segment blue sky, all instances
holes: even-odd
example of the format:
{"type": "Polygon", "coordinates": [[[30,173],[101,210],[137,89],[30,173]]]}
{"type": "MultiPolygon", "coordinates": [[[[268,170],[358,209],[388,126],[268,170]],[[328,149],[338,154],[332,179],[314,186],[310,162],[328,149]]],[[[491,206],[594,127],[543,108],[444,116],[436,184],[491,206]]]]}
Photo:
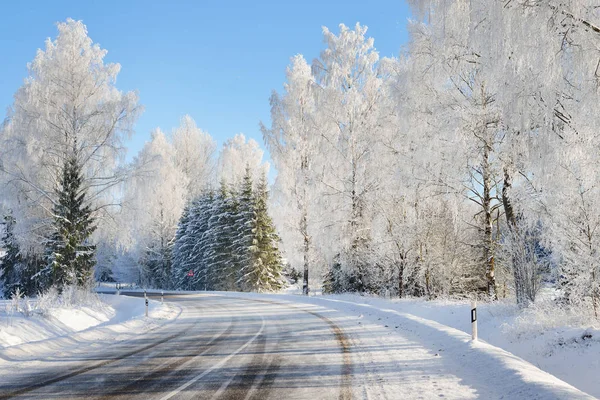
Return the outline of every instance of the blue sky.
{"type": "Polygon", "coordinates": [[[12,102],[12,97],[27,75],[26,65],[33,59],[38,48],[43,48],[45,39],[57,35],[55,23],[70,17],[84,22],[93,41],[109,51],[105,61],[121,63],[122,68],[116,84],[122,90],[138,90],[145,110],[135,127],[136,133],[128,144],[130,159],[149,139],[151,130],[158,126],[168,132],[178,124],[181,116],[189,113],[201,128],[209,132],[220,144],[240,131],[264,144],[258,125],[261,120],[270,126],[269,97],[273,89],[281,92],[285,77],[285,69],[293,55],[300,53],[310,62],[323,48],[321,27],[326,26],[336,33],[340,22],[353,27],[356,22],[369,26],[368,35],[375,38],[375,45],[381,56],[396,56],[407,39],[406,22],[410,15],[408,7],[402,0],[390,1],[314,1],[126,1],[100,0],[54,1],[10,1],[2,6],[3,19],[0,25],[0,106],[3,112],[12,102]]]}

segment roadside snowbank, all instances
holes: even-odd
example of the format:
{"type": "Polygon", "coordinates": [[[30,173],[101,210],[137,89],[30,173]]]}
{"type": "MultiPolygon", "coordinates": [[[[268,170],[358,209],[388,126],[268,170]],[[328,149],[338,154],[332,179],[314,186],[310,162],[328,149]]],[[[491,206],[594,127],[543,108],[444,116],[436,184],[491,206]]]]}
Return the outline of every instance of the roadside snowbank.
{"type": "MultiPolygon", "coordinates": [[[[569,315],[564,311],[543,303],[538,307],[520,311],[516,305],[498,302],[478,305],[478,333],[481,340],[511,353],[587,393],[600,398],[600,330],[597,322],[591,321],[586,325],[579,318],[569,315]]],[[[470,302],[460,301],[389,300],[351,295],[323,296],[326,299],[346,301],[368,305],[376,312],[384,311],[385,316],[398,312],[430,321],[458,330],[470,335],[471,331],[470,316],[470,302]]]]}
{"type": "Polygon", "coordinates": [[[571,345],[555,345],[561,337],[576,337],[582,332],[577,329],[540,332],[536,335],[519,333],[519,325],[514,321],[522,316],[514,306],[500,303],[478,306],[479,333],[480,341],[475,343],[471,342],[470,328],[470,304],[466,302],[409,300],[389,300],[352,295],[320,296],[308,297],[289,295],[267,295],[233,294],[242,297],[259,297],[282,301],[311,304],[336,310],[348,316],[345,329],[350,332],[353,326],[361,326],[365,330],[378,331],[382,345],[393,352],[395,336],[400,335],[425,348],[434,356],[442,358],[465,384],[475,389],[479,398],[496,398],[490,390],[493,386],[506,388],[506,398],[566,399],[591,398],[578,390],[600,397],[600,385],[598,364],[600,347],[597,342],[600,331],[589,329],[584,332],[593,336],[584,344],[568,341],[571,345]]]}
{"type": "Polygon", "coordinates": [[[72,350],[105,341],[126,340],[139,333],[156,328],[177,317],[181,310],[172,304],[162,304],[157,301],[149,300],[149,317],[144,316],[145,308],[144,299],[121,296],[99,294],[100,301],[84,305],[53,305],[35,309],[38,305],[25,305],[22,312],[16,312],[10,301],[0,302],[0,359],[23,361],[41,359],[56,351],[72,350]]]}

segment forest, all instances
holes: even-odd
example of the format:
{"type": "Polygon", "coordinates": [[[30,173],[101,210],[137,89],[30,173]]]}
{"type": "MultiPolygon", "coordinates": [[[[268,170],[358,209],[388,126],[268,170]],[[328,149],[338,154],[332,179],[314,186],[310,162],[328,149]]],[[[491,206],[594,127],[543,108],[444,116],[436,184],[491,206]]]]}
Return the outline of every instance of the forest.
{"type": "Polygon", "coordinates": [[[354,292],[405,297],[513,298],[521,307],[534,303],[541,287],[554,289],[557,304],[580,308],[597,318],[600,305],[600,209],[595,205],[600,183],[600,8],[584,1],[520,0],[413,0],[408,40],[395,58],[380,57],[365,25],[323,28],[323,46],[319,57],[309,63],[303,55],[294,55],[282,76],[283,86],[270,96],[270,120],[259,123],[270,164],[257,142],[238,134],[218,149],[215,140],[186,115],[169,134],[158,129],[131,163],[125,160],[124,139],[130,136],[143,108],[136,92],[120,92],[115,85],[120,66],[102,62],[107,51],[92,42],[82,21],[69,20],[58,25],[58,36],[38,52],[0,130],[0,195],[4,217],[2,280],[5,297],[18,290],[30,295],[67,282],[88,286],[94,280],[133,282],[144,287],[197,290],[276,291],[298,282],[305,294],[354,292]]]}

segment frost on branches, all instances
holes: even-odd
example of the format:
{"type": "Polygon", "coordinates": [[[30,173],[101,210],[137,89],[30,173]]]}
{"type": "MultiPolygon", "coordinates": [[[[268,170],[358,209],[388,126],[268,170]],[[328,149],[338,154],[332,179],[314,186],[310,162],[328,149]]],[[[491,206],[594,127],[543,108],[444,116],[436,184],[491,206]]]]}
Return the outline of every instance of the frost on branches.
{"type": "Polygon", "coordinates": [[[325,48],[310,68],[302,56],[292,57],[283,93],[271,96],[271,128],[261,127],[278,173],[273,189],[275,221],[282,235],[286,258],[298,269],[305,269],[305,286],[323,284],[324,290],[332,292],[355,291],[431,297],[447,295],[496,298],[514,295],[521,306],[534,302],[539,289],[546,284],[555,288],[563,304],[584,304],[586,309],[598,316],[600,301],[597,231],[600,213],[594,205],[599,179],[598,91],[600,86],[600,11],[584,3],[520,2],[500,3],[489,0],[445,2],[413,1],[414,20],[410,22],[410,41],[398,59],[380,58],[365,27],[357,24],[354,30],[342,25],[338,35],[324,28],[325,48]]]}
{"type": "Polygon", "coordinates": [[[75,279],[81,283],[89,273],[95,254],[88,240],[93,231],[91,221],[96,221],[100,227],[114,204],[115,188],[125,177],[117,166],[124,150],[121,140],[128,135],[139,112],[136,93],[123,93],[114,86],[120,68],[119,64],[104,64],[103,59],[106,53],[87,36],[87,29],[81,22],[69,19],[58,25],[58,36],[54,41],[48,39],[44,50],[38,50],[36,57],[28,66],[29,74],[24,84],[17,92],[0,134],[0,178],[3,182],[2,200],[8,215],[15,221],[12,231],[13,243],[19,247],[20,263],[25,263],[24,269],[36,273],[23,277],[22,285],[40,290],[45,284],[59,283],[65,279],[75,279]],[[44,271],[49,269],[54,271],[49,278],[44,271]],[[65,180],[67,169],[70,181],[65,180]]]}
{"type": "Polygon", "coordinates": [[[139,113],[136,94],[119,92],[114,85],[120,66],[102,63],[106,51],[91,43],[83,23],[70,20],[59,25],[59,36],[39,51],[1,129],[0,148],[5,229],[3,237],[2,280],[5,292],[39,290],[44,269],[69,259],[66,279],[83,279],[97,259],[96,277],[165,288],[276,291],[284,285],[283,270],[296,280],[300,274],[304,294],[320,287],[327,292],[357,292],[433,298],[442,296],[475,297],[490,300],[513,296],[521,307],[534,302],[541,287],[553,287],[557,304],[580,307],[588,315],[600,315],[600,212],[596,206],[600,184],[600,101],[600,9],[584,1],[413,0],[408,42],[397,59],[381,57],[365,25],[341,26],[336,32],[323,27],[324,45],[319,57],[310,64],[301,54],[291,58],[282,92],[270,96],[271,123],[260,127],[276,173],[272,187],[266,181],[269,166],[258,143],[238,133],[218,151],[214,140],[187,115],[170,134],[157,129],[132,163],[123,163],[121,142],[139,113]],[[63,174],[69,160],[76,160],[77,171],[67,183],[63,174]],[[76,201],[63,202],[66,192],[76,201]],[[60,242],[56,232],[68,232],[60,242]]]}

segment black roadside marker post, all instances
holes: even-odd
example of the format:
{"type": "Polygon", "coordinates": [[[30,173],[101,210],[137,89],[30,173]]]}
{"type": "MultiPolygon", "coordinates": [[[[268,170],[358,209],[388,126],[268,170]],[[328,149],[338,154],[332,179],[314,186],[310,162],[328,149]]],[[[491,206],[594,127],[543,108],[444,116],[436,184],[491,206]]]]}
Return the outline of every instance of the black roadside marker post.
{"type": "Polygon", "coordinates": [[[147,296],[146,289],[144,290],[145,306],[145,316],[148,317],[148,304],[149,304],[147,296]]]}
{"type": "Polygon", "coordinates": [[[477,315],[476,300],[472,300],[471,303],[471,314],[472,334],[472,339],[473,341],[477,341],[478,337],[477,322],[477,315]]]}

